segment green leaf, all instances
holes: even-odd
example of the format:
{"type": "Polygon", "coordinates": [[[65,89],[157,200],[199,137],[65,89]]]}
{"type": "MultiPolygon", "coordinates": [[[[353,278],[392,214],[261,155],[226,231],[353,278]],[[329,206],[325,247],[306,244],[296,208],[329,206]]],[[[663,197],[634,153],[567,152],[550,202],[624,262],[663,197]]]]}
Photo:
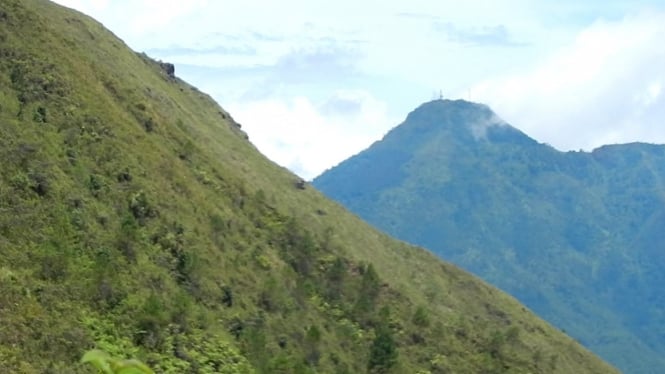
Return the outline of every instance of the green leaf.
{"type": "Polygon", "coordinates": [[[110,356],[106,353],[102,351],[98,350],[91,350],[86,352],[81,359],[81,363],[89,363],[105,374],[114,374],[110,361],[112,360],[110,356]]]}
{"type": "Polygon", "coordinates": [[[141,362],[134,359],[124,360],[113,363],[113,368],[116,374],[154,374],[154,372],[147,366],[141,362]]]}

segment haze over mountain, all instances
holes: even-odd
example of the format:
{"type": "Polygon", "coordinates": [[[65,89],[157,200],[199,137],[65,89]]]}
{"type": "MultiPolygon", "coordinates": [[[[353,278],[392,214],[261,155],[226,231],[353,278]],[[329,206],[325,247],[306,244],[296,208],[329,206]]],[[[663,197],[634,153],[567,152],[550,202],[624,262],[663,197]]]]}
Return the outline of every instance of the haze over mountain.
{"type": "Polygon", "coordinates": [[[205,94],[176,77],[177,68],[132,51],[97,22],[78,13],[41,0],[0,0],[0,341],[0,373],[86,373],[91,371],[77,363],[83,352],[95,346],[115,356],[140,358],[158,372],[181,373],[449,373],[508,372],[609,373],[616,371],[568,337],[534,315],[513,298],[424,251],[377,232],[289,172],[269,161],[255,149],[233,118],[205,94]]]}
{"type": "Polygon", "coordinates": [[[591,152],[562,152],[536,141],[503,121],[485,105],[463,101],[436,100],[422,105],[408,115],[405,121],[367,149],[322,174],[312,182],[319,189],[380,229],[403,240],[425,247],[515,296],[539,314],[627,373],[661,373],[665,365],[664,295],[662,289],[665,279],[664,233],[665,219],[665,146],[639,143],[603,146],[591,152]]]}

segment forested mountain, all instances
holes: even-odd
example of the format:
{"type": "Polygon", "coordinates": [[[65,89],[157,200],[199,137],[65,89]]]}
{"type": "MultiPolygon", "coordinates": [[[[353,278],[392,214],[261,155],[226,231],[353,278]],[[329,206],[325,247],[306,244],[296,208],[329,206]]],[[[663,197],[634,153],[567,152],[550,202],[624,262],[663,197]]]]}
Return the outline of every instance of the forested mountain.
{"type": "Polygon", "coordinates": [[[134,52],[93,19],[43,0],[0,0],[0,373],[83,373],[92,371],[78,362],[85,351],[96,347],[116,357],[136,357],[161,373],[460,373],[499,372],[606,373],[615,371],[579,344],[540,319],[509,296],[423,250],[382,235],[293,175],[259,154],[230,115],[207,96],[177,77],[177,67],[134,52]]]}
{"type": "Polygon", "coordinates": [[[319,176],[313,183],[319,189],[380,229],[403,240],[423,246],[513,295],[547,320],[566,331],[597,353],[627,373],[661,373],[665,365],[665,297],[661,287],[665,279],[665,145],[633,144],[604,146],[591,152],[561,152],[548,145],[539,143],[503,121],[486,106],[464,101],[437,100],[424,104],[409,114],[406,120],[369,148],[319,176]]]}

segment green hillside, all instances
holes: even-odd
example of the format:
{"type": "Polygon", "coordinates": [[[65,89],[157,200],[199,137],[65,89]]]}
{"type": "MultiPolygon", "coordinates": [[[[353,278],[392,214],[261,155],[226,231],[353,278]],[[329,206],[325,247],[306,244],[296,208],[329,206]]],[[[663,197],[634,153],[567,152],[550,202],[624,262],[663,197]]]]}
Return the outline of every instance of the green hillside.
{"type": "Polygon", "coordinates": [[[44,0],[0,0],[0,255],[0,373],[88,373],[91,369],[77,362],[88,349],[98,348],[116,357],[136,357],[161,373],[609,373],[616,371],[568,337],[541,320],[509,296],[423,250],[406,245],[377,232],[289,172],[266,159],[254,148],[233,118],[206,95],[171,74],[169,66],[132,51],[94,20],[44,0]]]}
{"type": "Polygon", "coordinates": [[[374,225],[399,238],[425,247],[515,296],[541,316],[569,333],[595,352],[627,373],[661,373],[665,364],[665,340],[663,318],[665,303],[661,289],[665,281],[663,246],[665,219],[665,146],[635,143],[602,147],[591,152],[561,152],[538,142],[502,121],[487,106],[463,101],[437,100],[424,104],[409,114],[405,121],[369,148],[315,179],[314,185],[374,225]]]}

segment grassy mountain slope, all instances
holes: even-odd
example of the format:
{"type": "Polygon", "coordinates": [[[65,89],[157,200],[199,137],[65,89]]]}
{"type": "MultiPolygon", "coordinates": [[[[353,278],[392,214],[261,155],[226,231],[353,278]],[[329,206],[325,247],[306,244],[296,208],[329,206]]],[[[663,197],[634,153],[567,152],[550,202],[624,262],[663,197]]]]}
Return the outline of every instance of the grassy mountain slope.
{"type": "Polygon", "coordinates": [[[547,145],[538,143],[518,130],[504,123],[487,106],[461,101],[436,100],[422,105],[380,141],[317,178],[313,184],[374,225],[399,238],[429,248],[442,257],[470,271],[515,296],[547,320],[564,329],[600,355],[626,372],[641,373],[660,373],[665,365],[662,313],[665,303],[660,290],[663,283],[665,262],[662,253],[662,228],[665,223],[665,147],[645,144],[606,146],[591,152],[560,152],[547,145]]]}
{"type": "Polygon", "coordinates": [[[131,50],[91,18],[40,0],[0,0],[0,305],[0,372],[33,373],[84,373],[90,370],[76,363],[84,351],[96,346],[114,355],[138,357],[160,372],[239,373],[361,373],[451,373],[505,372],[612,373],[614,369],[540,319],[510,297],[453,266],[436,260],[431,254],[382,235],[310,187],[297,184],[298,178],[264,158],[251,144],[232,118],[206,95],[166,72],[163,65],[131,50]]]}

